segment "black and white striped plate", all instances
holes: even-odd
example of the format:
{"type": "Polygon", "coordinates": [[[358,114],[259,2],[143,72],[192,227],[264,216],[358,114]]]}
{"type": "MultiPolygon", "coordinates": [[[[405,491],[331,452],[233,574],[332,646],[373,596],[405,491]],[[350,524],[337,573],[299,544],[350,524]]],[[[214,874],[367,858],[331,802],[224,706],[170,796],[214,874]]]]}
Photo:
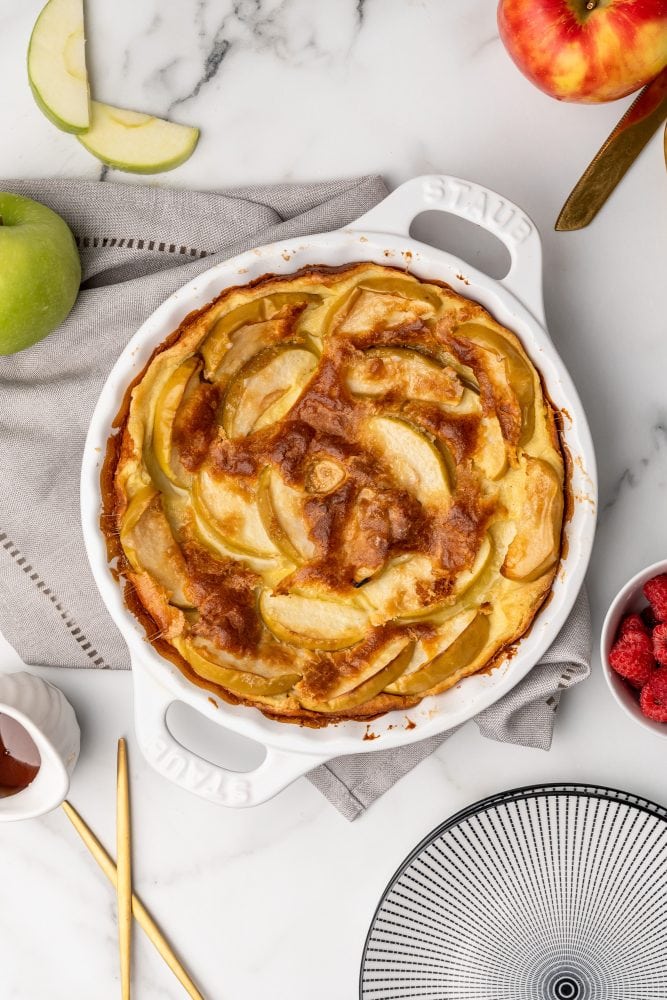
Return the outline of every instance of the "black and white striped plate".
{"type": "Polygon", "coordinates": [[[432,832],[405,860],[387,887],[372,921],[362,959],[359,995],[364,1000],[659,1000],[667,999],[667,809],[626,792],[582,785],[547,785],[505,792],[466,808],[432,832]]]}

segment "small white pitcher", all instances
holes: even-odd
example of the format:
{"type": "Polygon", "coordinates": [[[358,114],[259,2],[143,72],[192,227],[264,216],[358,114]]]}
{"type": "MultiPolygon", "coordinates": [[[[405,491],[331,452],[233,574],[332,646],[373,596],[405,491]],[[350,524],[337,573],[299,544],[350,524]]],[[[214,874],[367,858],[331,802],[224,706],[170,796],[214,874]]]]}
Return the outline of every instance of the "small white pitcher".
{"type": "Polygon", "coordinates": [[[58,807],[68,795],[71,774],[78,759],[80,747],[80,731],[73,708],[59,689],[38,677],[26,672],[0,673],[0,713],[12,718],[26,730],[38,748],[41,759],[39,771],[30,785],[13,795],[0,799],[0,822],[27,819],[42,815],[58,807]]]}

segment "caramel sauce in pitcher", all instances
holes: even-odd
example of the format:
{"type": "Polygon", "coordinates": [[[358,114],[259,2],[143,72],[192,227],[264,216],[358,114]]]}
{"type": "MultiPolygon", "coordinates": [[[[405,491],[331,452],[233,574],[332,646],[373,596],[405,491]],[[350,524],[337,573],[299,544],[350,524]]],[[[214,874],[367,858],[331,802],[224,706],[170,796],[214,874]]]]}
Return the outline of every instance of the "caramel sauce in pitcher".
{"type": "Polygon", "coordinates": [[[11,796],[25,789],[35,778],[41,766],[41,760],[38,748],[24,727],[10,716],[0,713],[0,798],[11,796]]]}

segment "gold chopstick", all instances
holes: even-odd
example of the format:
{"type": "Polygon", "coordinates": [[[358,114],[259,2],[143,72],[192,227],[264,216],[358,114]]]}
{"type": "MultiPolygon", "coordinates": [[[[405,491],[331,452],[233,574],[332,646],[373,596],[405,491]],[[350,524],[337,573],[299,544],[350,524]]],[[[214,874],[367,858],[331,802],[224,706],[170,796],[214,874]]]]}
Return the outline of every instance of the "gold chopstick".
{"type": "MultiPolygon", "coordinates": [[[[205,1000],[178,959],[158,926],[139,898],[133,892],[132,897],[132,911],[135,918],[168,966],[182,985],[192,1000],[205,1000]]],[[[65,801],[62,808],[84,843],[111,883],[116,887],[117,881],[117,869],[112,859],[89,827],[70,803],[65,801]]]]}
{"type": "Polygon", "coordinates": [[[131,947],[132,925],[132,885],[129,786],[127,763],[127,750],[125,738],[118,740],[117,771],[116,831],[117,835],[117,877],[116,881],[121,985],[122,1000],[130,1000],[131,988],[131,947]]]}

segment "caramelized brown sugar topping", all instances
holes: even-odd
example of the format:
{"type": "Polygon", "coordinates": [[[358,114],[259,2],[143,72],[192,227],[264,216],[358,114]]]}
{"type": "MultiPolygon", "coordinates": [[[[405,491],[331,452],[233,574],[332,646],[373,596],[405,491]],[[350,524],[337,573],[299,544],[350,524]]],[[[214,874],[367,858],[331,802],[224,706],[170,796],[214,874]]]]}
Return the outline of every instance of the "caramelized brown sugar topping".
{"type": "Polygon", "coordinates": [[[128,391],[103,473],[103,526],[117,570],[129,580],[128,605],[147,627],[148,638],[192,680],[231,701],[255,705],[271,717],[316,725],[408,707],[490,665],[526,632],[551,588],[559,560],[566,484],[554,413],[536,370],[518,338],[479,305],[439,283],[425,281],[387,266],[357,264],[344,268],[314,267],[227,290],[205,308],[185,318],[128,391]]]}

